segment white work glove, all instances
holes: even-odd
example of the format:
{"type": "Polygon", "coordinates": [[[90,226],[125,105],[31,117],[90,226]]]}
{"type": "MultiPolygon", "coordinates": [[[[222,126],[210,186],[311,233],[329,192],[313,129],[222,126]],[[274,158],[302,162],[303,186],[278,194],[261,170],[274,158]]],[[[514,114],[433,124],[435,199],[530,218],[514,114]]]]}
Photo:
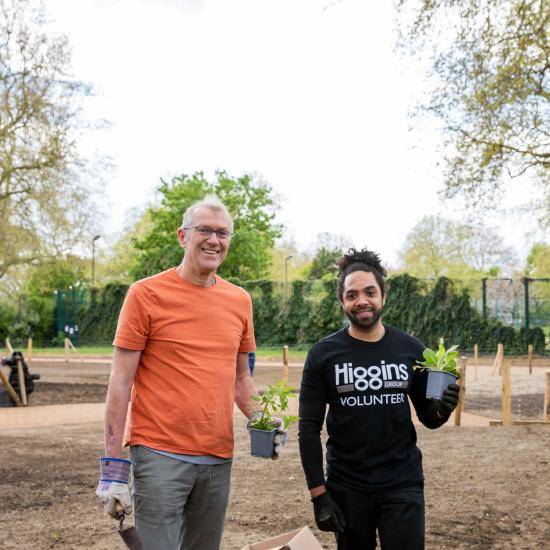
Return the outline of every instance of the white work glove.
{"type": "MultiPolygon", "coordinates": [[[[275,436],[273,443],[273,452],[271,456],[271,460],[277,460],[279,457],[279,455],[286,442],[287,435],[287,431],[283,429],[283,423],[282,419],[273,416],[272,420],[273,426],[277,428],[277,433],[275,436]]],[[[259,420],[262,414],[261,411],[255,411],[249,419],[247,425],[247,429],[251,428],[254,423],[259,420]]]]}
{"type": "Polygon", "coordinates": [[[96,490],[96,494],[103,505],[104,511],[113,518],[118,520],[120,511],[116,509],[118,503],[126,516],[132,514],[132,502],[128,483],[131,465],[130,460],[116,458],[102,457],[100,460],[100,480],[96,490]]]}

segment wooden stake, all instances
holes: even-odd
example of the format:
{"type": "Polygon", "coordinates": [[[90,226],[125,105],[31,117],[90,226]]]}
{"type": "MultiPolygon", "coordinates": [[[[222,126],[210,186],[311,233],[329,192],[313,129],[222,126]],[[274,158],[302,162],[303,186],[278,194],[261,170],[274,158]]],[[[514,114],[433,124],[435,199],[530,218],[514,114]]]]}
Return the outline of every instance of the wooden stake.
{"type": "Polygon", "coordinates": [[[543,415],[543,421],[550,421],[550,372],[545,372],[545,392],[544,396],[543,415]]]}
{"type": "Polygon", "coordinates": [[[511,397],[511,378],[510,361],[506,358],[503,362],[502,373],[502,426],[510,426],[512,422],[511,397]]]}
{"type": "Polygon", "coordinates": [[[459,377],[458,384],[460,387],[459,398],[459,402],[455,410],[454,425],[459,427],[461,423],[461,415],[464,408],[466,385],[466,376],[467,358],[464,356],[462,356],[460,362],[461,363],[458,369],[459,377]]]}
{"type": "Polygon", "coordinates": [[[34,338],[30,337],[28,339],[28,349],[27,353],[28,357],[27,357],[30,362],[32,360],[33,344],[33,339],[34,338]]]}
{"type": "Polygon", "coordinates": [[[65,361],[68,361],[68,356],[71,351],[81,360],[79,361],[83,361],[82,357],[78,352],[76,348],[72,342],[69,338],[65,338],[65,361]]]}
{"type": "Polygon", "coordinates": [[[504,355],[504,347],[502,343],[497,344],[497,352],[493,365],[493,369],[491,375],[492,376],[493,376],[498,372],[500,376],[502,369],[502,363],[504,355]]]}
{"type": "Polygon", "coordinates": [[[14,351],[13,347],[11,345],[9,338],[6,338],[5,341],[6,348],[8,352],[9,355],[12,355],[14,351]]]}
{"type": "Polygon", "coordinates": [[[283,345],[283,380],[287,381],[288,382],[289,377],[288,356],[288,352],[289,348],[286,344],[284,347],[283,345]]]}
{"type": "Polygon", "coordinates": [[[25,381],[23,365],[22,366],[21,360],[17,359],[17,366],[19,385],[19,392],[23,406],[27,406],[28,402],[27,403],[27,398],[26,385],[25,381]]]}
{"type": "Polygon", "coordinates": [[[528,346],[528,358],[529,374],[532,374],[533,356],[533,346],[534,345],[530,344],[528,346]]]}
{"type": "Polygon", "coordinates": [[[3,373],[1,369],[0,370],[0,379],[2,383],[6,388],[9,394],[13,401],[15,401],[17,407],[18,406],[22,404],[21,400],[19,396],[9,381],[8,377],[3,373]]]}
{"type": "Polygon", "coordinates": [[[474,344],[474,355],[473,359],[474,363],[474,380],[477,381],[478,377],[479,353],[478,355],[478,344],[474,344]]]}

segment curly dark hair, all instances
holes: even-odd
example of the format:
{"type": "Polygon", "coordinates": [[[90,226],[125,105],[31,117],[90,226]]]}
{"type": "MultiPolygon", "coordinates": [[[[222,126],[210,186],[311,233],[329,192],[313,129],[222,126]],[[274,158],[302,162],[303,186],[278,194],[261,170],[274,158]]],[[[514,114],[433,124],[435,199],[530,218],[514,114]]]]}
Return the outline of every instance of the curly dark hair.
{"type": "Polygon", "coordinates": [[[351,247],[347,253],[342,256],[338,262],[338,288],[337,286],[338,298],[342,303],[343,297],[344,281],[349,274],[358,271],[372,272],[380,288],[382,295],[385,295],[385,277],[388,275],[386,269],[381,265],[381,261],[379,255],[365,248],[359,251],[351,247]]]}

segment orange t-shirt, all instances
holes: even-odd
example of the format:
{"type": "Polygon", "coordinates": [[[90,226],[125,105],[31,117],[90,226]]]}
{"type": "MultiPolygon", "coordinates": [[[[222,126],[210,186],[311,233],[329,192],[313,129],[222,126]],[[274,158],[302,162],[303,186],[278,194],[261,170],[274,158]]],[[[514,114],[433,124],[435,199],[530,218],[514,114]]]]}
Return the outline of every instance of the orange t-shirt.
{"type": "Polygon", "coordinates": [[[119,316],[114,345],[126,349],[142,351],[131,394],[131,409],[125,445],[142,444],[160,450],[184,454],[231,457],[233,453],[233,408],[235,389],[237,353],[255,350],[251,298],[246,291],[216,276],[216,284],[210,287],[197,286],[182,280],[173,268],[137,282],[129,288],[119,316]]]}

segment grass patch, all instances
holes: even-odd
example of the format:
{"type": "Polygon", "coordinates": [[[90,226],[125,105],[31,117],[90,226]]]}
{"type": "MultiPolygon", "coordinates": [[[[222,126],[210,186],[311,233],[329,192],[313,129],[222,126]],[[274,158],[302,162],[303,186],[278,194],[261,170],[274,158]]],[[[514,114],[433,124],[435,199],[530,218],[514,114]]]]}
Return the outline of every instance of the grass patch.
{"type": "MultiPolygon", "coordinates": [[[[256,360],[261,361],[265,361],[282,362],[283,354],[283,346],[278,347],[259,347],[256,351],[256,360]]],[[[85,356],[92,356],[96,355],[111,356],[113,351],[113,346],[107,345],[102,346],[77,346],[76,348],[79,354],[85,356]]],[[[33,356],[55,356],[64,355],[64,349],[61,347],[33,347],[33,356]]],[[[307,354],[307,348],[289,348],[289,362],[303,362],[307,354]]],[[[23,348],[15,348],[20,350],[26,355],[27,350],[26,346],[23,348]]]]}

